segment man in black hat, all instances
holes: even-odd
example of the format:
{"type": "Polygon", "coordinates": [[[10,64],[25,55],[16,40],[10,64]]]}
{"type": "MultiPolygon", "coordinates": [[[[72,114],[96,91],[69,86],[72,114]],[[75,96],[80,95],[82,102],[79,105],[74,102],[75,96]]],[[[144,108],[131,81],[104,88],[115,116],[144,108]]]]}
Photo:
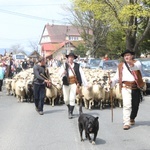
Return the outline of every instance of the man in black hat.
{"type": "Polygon", "coordinates": [[[112,79],[111,81],[112,87],[119,81],[120,91],[122,93],[123,103],[123,125],[124,123],[123,129],[126,130],[130,129],[130,126],[135,124],[135,119],[137,115],[139,107],[140,99],[140,89],[138,88],[137,77],[134,73],[137,71],[141,71],[141,65],[139,61],[136,61],[133,59],[135,54],[134,52],[129,50],[125,50],[121,55],[124,59],[124,62],[120,63],[118,66],[118,67],[117,71],[115,75],[112,79]]]}
{"type": "Polygon", "coordinates": [[[67,55],[66,56],[67,59],[65,64],[63,64],[60,70],[60,77],[62,78],[63,84],[63,91],[64,101],[68,108],[68,117],[70,120],[73,116],[73,112],[75,104],[76,92],[77,87],[83,85],[83,86],[87,86],[87,82],[83,71],[79,64],[74,62],[74,60],[78,57],[73,53],[71,53],[67,55]]]}

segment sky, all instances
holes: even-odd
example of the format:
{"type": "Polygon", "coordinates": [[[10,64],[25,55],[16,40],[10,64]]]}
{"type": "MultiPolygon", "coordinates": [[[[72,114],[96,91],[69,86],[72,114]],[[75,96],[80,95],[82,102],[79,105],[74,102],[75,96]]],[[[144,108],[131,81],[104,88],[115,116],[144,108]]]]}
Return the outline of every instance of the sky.
{"type": "Polygon", "coordinates": [[[32,47],[31,49],[30,43],[39,43],[44,27],[47,23],[52,24],[67,24],[67,12],[62,8],[70,5],[70,1],[68,0],[0,0],[0,49],[3,48],[10,48],[15,45],[19,45],[24,48],[24,51],[28,53],[32,52],[32,47]]]}

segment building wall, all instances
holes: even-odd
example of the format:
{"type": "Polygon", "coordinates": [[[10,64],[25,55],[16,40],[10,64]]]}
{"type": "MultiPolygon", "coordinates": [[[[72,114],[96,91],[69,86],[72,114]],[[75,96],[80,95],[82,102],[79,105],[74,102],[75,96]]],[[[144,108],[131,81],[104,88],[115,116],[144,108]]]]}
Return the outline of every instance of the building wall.
{"type": "Polygon", "coordinates": [[[70,47],[64,47],[58,50],[53,53],[53,58],[60,60],[64,58],[66,54],[68,54],[75,49],[74,47],[70,45],[70,47]]]}

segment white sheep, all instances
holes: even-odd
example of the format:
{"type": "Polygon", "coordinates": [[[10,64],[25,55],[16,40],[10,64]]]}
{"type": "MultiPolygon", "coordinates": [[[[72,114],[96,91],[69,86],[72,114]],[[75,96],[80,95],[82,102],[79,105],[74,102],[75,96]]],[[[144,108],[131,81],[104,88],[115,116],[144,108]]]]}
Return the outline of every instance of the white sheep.
{"type": "Polygon", "coordinates": [[[20,79],[18,81],[17,79],[16,86],[16,91],[15,89],[16,93],[16,97],[18,98],[18,102],[23,102],[23,101],[25,97],[25,81],[20,79]]]}
{"type": "Polygon", "coordinates": [[[54,103],[56,98],[57,98],[57,90],[55,86],[53,85],[50,86],[52,87],[48,88],[46,86],[46,97],[49,101],[50,105],[52,105],[52,107],[54,107],[54,103]]]}
{"type": "Polygon", "coordinates": [[[91,109],[91,108],[94,104],[93,94],[92,85],[88,85],[89,87],[88,88],[83,86],[82,89],[82,93],[83,97],[84,105],[86,109],[91,109]]]}
{"type": "Polygon", "coordinates": [[[7,93],[7,95],[11,95],[12,88],[11,85],[12,79],[10,79],[6,78],[5,81],[5,86],[7,93]]]}

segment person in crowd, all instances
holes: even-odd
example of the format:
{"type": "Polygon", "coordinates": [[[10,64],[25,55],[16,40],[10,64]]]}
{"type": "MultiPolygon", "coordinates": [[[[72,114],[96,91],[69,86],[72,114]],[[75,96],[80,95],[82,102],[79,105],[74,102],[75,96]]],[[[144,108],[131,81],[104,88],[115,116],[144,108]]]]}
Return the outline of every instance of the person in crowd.
{"type": "Polygon", "coordinates": [[[125,50],[121,55],[123,57],[124,61],[118,65],[118,67],[117,71],[115,75],[111,80],[110,82],[112,86],[112,87],[118,82],[119,82],[120,88],[120,92],[122,93],[123,103],[123,129],[126,130],[130,129],[130,126],[135,124],[135,119],[137,115],[139,107],[140,99],[140,95],[141,95],[139,87],[140,84],[144,84],[142,82],[141,67],[141,63],[138,61],[134,60],[134,56],[135,54],[134,52],[129,50],[125,50]],[[138,69],[140,74],[139,76],[135,76],[135,72],[138,71],[138,69]],[[138,77],[137,79],[135,78],[138,77]],[[139,81],[141,82],[138,82],[139,81]]]}
{"type": "Polygon", "coordinates": [[[9,56],[5,59],[7,59],[5,63],[6,68],[5,77],[8,78],[12,78],[13,74],[12,65],[13,67],[13,61],[11,56],[9,56]]]}
{"type": "Polygon", "coordinates": [[[51,83],[48,75],[46,72],[46,68],[45,66],[46,62],[44,58],[42,57],[41,56],[38,60],[37,64],[35,64],[33,68],[34,78],[33,83],[34,99],[35,107],[37,112],[41,115],[45,114],[43,112],[44,103],[45,93],[45,89],[46,85],[48,87],[50,87],[51,83]]]}
{"type": "Polygon", "coordinates": [[[18,72],[22,71],[22,61],[18,60],[16,60],[16,73],[20,73],[18,72]]]}
{"type": "Polygon", "coordinates": [[[3,63],[0,62],[0,91],[2,91],[3,81],[5,73],[5,67],[4,69],[3,63]]]}
{"type": "Polygon", "coordinates": [[[66,61],[60,68],[60,76],[63,82],[63,91],[64,101],[68,108],[68,117],[70,120],[73,116],[73,111],[75,106],[76,90],[79,86],[83,85],[88,87],[86,78],[85,77],[84,73],[82,69],[79,64],[74,62],[74,60],[78,57],[73,53],[68,53],[70,54],[66,55],[67,60],[66,61]]]}
{"type": "Polygon", "coordinates": [[[33,59],[29,59],[29,68],[33,68],[34,64],[34,63],[33,59]]]}
{"type": "Polygon", "coordinates": [[[103,57],[103,60],[109,60],[109,58],[107,54],[103,57]]]}
{"type": "Polygon", "coordinates": [[[29,64],[28,63],[26,59],[24,59],[24,61],[22,63],[22,67],[23,69],[27,69],[29,64]]]}

